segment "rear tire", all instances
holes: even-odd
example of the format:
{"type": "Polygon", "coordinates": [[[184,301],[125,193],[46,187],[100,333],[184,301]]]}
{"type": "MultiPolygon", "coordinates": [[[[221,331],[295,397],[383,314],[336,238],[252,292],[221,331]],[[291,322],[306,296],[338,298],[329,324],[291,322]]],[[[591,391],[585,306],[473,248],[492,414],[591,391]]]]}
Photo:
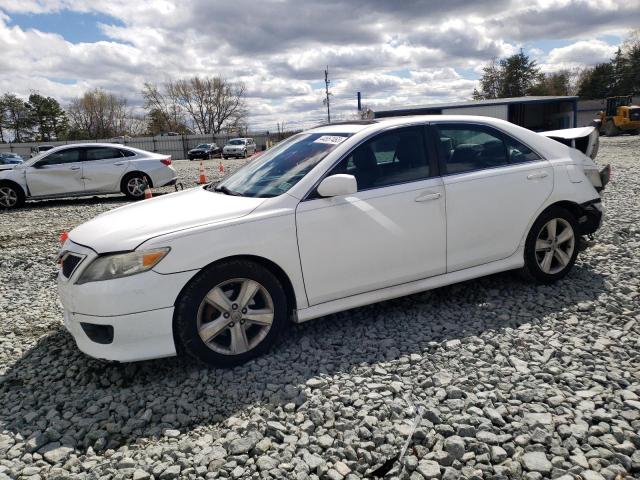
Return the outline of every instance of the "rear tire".
{"type": "Polygon", "coordinates": [[[264,353],[273,345],[288,322],[288,310],[285,292],[277,277],[267,269],[258,264],[243,260],[231,260],[203,269],[184,290],[177,302],[174,317],[174,330],[179,349],[196,359],[213,366],[230,367],[244,363],[264,353]]]}
{"type": "Polygon", "coordinates": [[[147,175],[139,172],[135,172],[125,176],[122,181],[121,188],[122,193],[126,195],[129,199],[136,200],[144,199],[144,183],[150,187],[152,186],[151,181],[147,175]]]}
{"type": "Polygon", "coordinates": [[[579,231],[576,219],[569,211],[560,207],[551,207],[540,215],[531,228],[526,241],[524,255],[525,265],[521,271],[521,273],[525,279],[544,284],[552,283],[566,276],[574,265],[578,252],[579,231]]]}
{"type": "Polygon", "coordinates": [[[0,209],[13,209],[18,208],[24,205],[25,199],[25,195],[22,189],[18,186],[14,184],[10,183],[0,183],[0,209]]]}

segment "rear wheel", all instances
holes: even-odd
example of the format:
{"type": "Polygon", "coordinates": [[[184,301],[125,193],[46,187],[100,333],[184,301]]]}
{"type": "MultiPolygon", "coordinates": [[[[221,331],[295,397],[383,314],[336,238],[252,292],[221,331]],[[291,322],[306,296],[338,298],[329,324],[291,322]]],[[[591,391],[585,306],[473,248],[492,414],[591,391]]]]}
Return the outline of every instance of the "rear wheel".
{"type": "Polygon", "coordinates": [[[608,120],[605,125],[605,132],[606,136],[616,136],[620,133],[618,128],[612,120],[608,120]]]}
{"type": "Polygon", "coordinates": [[[192,357],[214,366],[229,367],[241,364],[267,351],[287,323],[287,302],[283,287],[275,276],[265,268],[250,261],[235,260],[215,265],[205,270],[185,289],[177,304],[174,320],[177,338],[184,351],[192,357]]]}
{"type": "Polygon", "coordinates": [[[146,185],[151,186],[151,181],[145,174],[137,172],[127,175],[122,182],[121,191],[129,198],[135,200],[143,199],[146,185]]]}
{"type": "Polygon", "coordinates": [[[525,245],[525,265],[522,273],[529,279],[542,283],[551,283],[566,276],[575,263],[578,251],[578,234],[577,223],[573,215],[568,211],[559,207],[553,207],[541,214],[532,227],[525,245]]]}
{"type": "Polygon", "coordinates": [[[21,188],[15,185],[8,183],[4,184],[0,184],[0,208],[6,209],[10,209],[17,208],[23,205],[25,200],[25,195],[21,188]]]}

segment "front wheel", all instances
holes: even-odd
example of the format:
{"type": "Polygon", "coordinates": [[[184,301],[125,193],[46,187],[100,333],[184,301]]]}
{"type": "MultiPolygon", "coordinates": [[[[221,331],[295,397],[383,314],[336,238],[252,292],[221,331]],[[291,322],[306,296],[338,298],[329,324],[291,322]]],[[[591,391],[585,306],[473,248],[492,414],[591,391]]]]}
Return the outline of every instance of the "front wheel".
{"type": "Polygon", "coordinates": [[[577,245],[578,239],[577,223],[573,215],[568,211],[559,207],[553,207],[541,214],[532,227],[527,238],[524,255],[525,263],[523,270],[525,277],[541,283],[551,283],[566,276],[575,263],[578,251],[577,245]]]}
{"type": "Polygon", "coordinates": [[[229,367],[241,364],[267,351],[275,341],[287,322],[287,302],[283,287],[275,275],[265,268],[255,263],[242,260],[233,260],[212,266],[202,271],[184,291],[176,305],[174,324],[178,342],[184,352],[197,359],[214,366],[229,367]]]}
{"type": "Polygon", "coordinates": [[[23,191],[18,187],[14,185],[10,184],[0,184],[0,208],[6,209],[10,209],[17,208],[23,205],[25,200],[25,196],[23,191]]]}
{"type": "Polygon", "coordinates": [[[605,132],[606,136],[616,136],[620,133],[618,128],[612,120],[610,120],[606,122],[605,127],[605,132]]]}

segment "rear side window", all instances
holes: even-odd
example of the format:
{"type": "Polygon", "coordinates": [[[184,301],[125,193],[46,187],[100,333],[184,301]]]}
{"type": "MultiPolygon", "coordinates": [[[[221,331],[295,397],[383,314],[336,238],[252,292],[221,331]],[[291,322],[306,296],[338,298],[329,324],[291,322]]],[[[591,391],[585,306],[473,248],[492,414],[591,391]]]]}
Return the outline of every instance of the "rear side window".
{"type": "Polygon", "coordinates": [[[129,150],[119,149],[120,154],[124,157],[129,157],[134,156],[137,154],[134,152],[129,150]]]}
{"type": "Polygon", "coordinates": [[[426,152],[423,138],[422,127],[408,127],[381,133],[356,148],[349,156],[344,159],[331,171],[329,175],[344,173],[354,175],[357,181],[359,191],[388,186],[396,184],[421,180],[431,176],[429,161],[426,152]]]}
{"type": "Polygon", "coordinates": [[[501,133],[490,128],[478,125],[450,124],[441,124],[437,126],[441,154],[444,161],[445,173],[454,174],[489,168],[493,168],[509,164],[507,150],[501,133]]]}
{"type": "Polygon", "coordinates": [[[121,150],[116,148],[104,147],[89,147],[85,149],[86,155],[86,161],[104,160],[105,159],[122,158],[121,150]]]}
{"type": "Polygon", "coordinates": [[[522,163],[541,160],[541,157],[533,151],[528,147],[515,139],[505,135],[504,137],[507,148],[510,163],[522,163]]]}

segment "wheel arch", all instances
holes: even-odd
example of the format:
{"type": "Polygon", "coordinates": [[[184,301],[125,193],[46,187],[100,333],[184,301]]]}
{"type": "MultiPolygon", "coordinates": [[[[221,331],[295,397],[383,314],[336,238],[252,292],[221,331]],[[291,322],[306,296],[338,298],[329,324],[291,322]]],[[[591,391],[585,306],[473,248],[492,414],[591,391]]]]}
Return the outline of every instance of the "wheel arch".
{"type": "Polygon", "coordinates": [[[120,187],[121,191],[124,190],[125,186],[125,180],[126,180],[130,177],[135,174],[139,174],[142,175],[149,180],[149,187],[153,189],[153,182],[152,177],[148,174],[141,170],[133,170],[131,171],[127,171],[122,177],[120,183],[120,187]]]}
{"type": "Polygon", "coordinates": [[[24,187],[17,182],[13,180],[7,179],[0,179],[0,185],[6,185],[19,188],[22,193],[25,197],[27,196],[27,192],[24,187]]]}
{"type": "MultiPolygon", "coordinates": [[[[292,283],[289,277],[283,269],[273,261],[261,256],[253,255],[233,255],[218,259],[200,268],[182,288],[176,297],[174,304],[175,307],[185,291],[192,283],[196,278],[200,272],[207,268],[213,267],[219,264],[230,261],[238,260],[249,261],[257,264],[265,268],[275,275],[282,285],[284,289],[287,302],[287,308],[290,320],[297,307],[297,301],[292,283]]],[[[176,351],[180,354],[180,343],[176,341],[177,337],[175,317],[175,310],[174,308],[173,335],[176,351]]]]}
{"type": "Polygon", "coordinates": [[[574,201],[568,200],[564,200],[557,200],[541,208],[531,219],[527,227],[521,240],[520,247],[523,248],[530,234],[532,229],[538,218],[551,208],[559,207],[568,210],[575,218],[579,225],[578,219],[583,215],[583,210],[580,204],[574,201]]]}

